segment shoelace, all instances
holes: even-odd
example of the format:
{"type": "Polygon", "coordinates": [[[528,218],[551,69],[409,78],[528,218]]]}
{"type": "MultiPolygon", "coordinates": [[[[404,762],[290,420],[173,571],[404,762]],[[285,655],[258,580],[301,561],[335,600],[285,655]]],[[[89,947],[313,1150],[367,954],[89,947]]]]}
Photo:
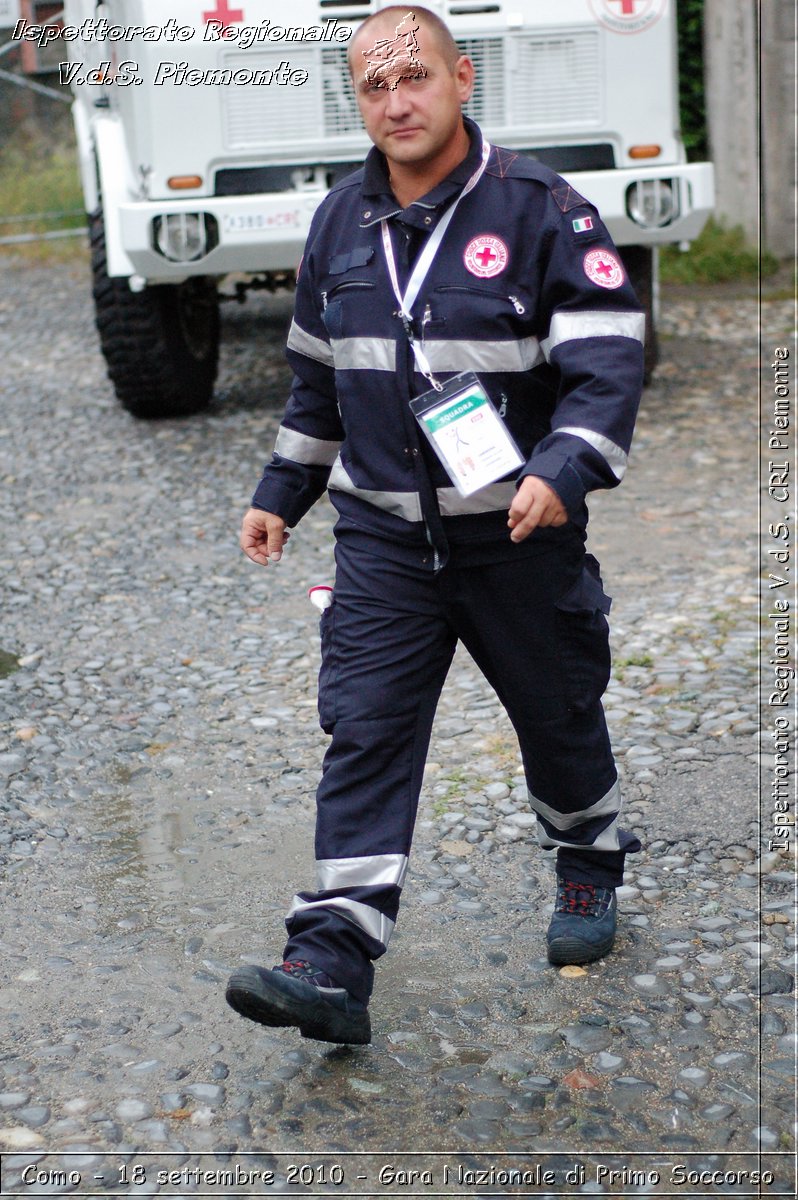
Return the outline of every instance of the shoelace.
{"type": "Polygon", "coordinates": [[[316,969],[312,967],[311,963],[306,960],[288,960],[279,965],[277,969],[296,977],[304,977],[317,973],[316,969]]]}
{"type": "Polygon", "coordinates": [[[318,968],[314,967],[308,960],[287,960],[275,967],[274,969],[322,988],[336,986],[327,974],[318,968]]]}
{"type": "Polygon", "coordinates": [[[603,895],[597,896],[595,885],[565,880],[560,885],[558,890],[556,911],[560,912],[575,913],[581,916],[590,916],[601,910],[603,899],[607,889],[598,889],[603,895]]]}

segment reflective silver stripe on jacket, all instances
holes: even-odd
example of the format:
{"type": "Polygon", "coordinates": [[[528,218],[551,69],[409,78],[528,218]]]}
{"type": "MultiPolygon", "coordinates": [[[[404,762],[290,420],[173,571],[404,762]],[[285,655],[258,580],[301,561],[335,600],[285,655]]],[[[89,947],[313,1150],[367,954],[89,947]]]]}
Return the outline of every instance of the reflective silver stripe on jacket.
{"type": "Polygon", "coordinates": [[[316,466],[330,466],[336,459],[340,449],[341,442],[314,438],[281,425],[276,439],[274,451],[282,457],[305,465],[316,466]]]}
{"type": "Polygon", "coordinates": [[[396,372],[396,342],[392,339],[386,339],[374,337],[352,337],[348,338],[330,339],[334,360],[336,370],[353,370],[396,372]]]}
{"type": "Polygon", "coordinates": [[[552,432],[569,434],[580,438],[588,443],[603,456],[616,478],[620,481],[624,476],[628,462],[628,456],[622,449],[605,436],[587,428],[566,426],[557,428],[552,432]]]}
{"type": "Polygon", "coordinates": [[[304,901],[299,897],[295,897],[287,916],[287,920],[300,912],[320,908],[333,910],[352,924],[358,927],[384,946],[387,947],[396,924],[377,910],[360,902],[341,897],[332,897],[323,900],[310,902],[304,901]]]}
{"type": "Polygon", "coordinates": [[[297,324],[296,320],[292,320],[287,340],[287,347],[330,367],[334,366],[333,352],[329,344],[325,341],[312,335],[297,324]]]}
{"type": "Polygon", "coordinates": [[[474,514],[495,511],[508,510],[516,493],[515,482],[507,481],[487,486],[467,497],[462,497],[454,487],[437,489],[437,496],[441,515],[445,517],[474,514]]]}
{"type": "Polygon", "coordinates": [[[360,886],[391,886],[402,888],[408,867],[408,857],[399,853],[388,853],[379,855],[323,860],[318,860],[316,866],[318,891],[330,891],[360,886]]]}
{"type": "Polygon", "coordinates": [[[595,337],[616,336],[634,339],[643,343],[645,335],[645,314],[605,311],[582,311],[580,312],[557,312],[552,319],[548,337],[541,342],[541,348],[548,362],[552,352],[558,345],[568,341],[595,337]]]}
{"type": "Polygon", "coordinates": [[[459,372],[468,370],[490,372],[524,372],[544,361],[539,341],[534,337],[502,341],[456,340],[429,340],[423,342],[423,350],[433,370],[459,372]]]}
{"type": "Polygon", "coordinates": [[[562,813],[546,804],[528,792],[529,803],[535,812],[560,831],[564,831],[598,817],[613,813],[617,814],[620,810],[621,801],[619,781],[616,781],[608,792],[592,805],[585,809],[570,813],[562,813]]]}
{"type": "Polygon", "coordinates": [[[328,482],[328,490],[339,490],[368,502],[381,509],[399,516],[406,520],[418,522],[422,520],[421,502],[418,492],[386,492],[356,487],[348,474],[339,457],[333,465],[328,482]]]}
{"type": "MultiPolygon", "coordinates": [[[[383,510],[399,516],[408,521],[422,521],[421,501],[418,492],[386,492],[357,488],[353,483],[339,457],[333,465],[328,482],[328,490],[339,490],[364,500],[383,510]]],[[[461,497],[455,488],[437,488],[437,494],[441,515],[447,517],[508,510],[516,491],[515,482],[509,481],[490,485],[467,497],[461,497]]]]}

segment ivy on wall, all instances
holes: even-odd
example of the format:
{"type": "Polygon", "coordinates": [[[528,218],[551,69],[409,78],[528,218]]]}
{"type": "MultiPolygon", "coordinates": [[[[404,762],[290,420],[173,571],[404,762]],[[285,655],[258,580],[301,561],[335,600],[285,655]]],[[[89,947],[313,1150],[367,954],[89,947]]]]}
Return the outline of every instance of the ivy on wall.
{"type": "Polygon", "coordinates": [[[703,161],[709,157],[706,124],[704,82],[703,29],[704,0],[676,0],[678,33],[680,106],[682,133],[689,161],[703,161]]]}

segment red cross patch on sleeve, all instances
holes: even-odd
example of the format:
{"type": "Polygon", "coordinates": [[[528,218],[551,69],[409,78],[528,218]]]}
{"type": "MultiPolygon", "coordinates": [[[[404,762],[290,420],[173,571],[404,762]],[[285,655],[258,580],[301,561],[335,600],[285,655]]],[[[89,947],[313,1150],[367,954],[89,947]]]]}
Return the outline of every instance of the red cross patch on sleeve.
{"type": "Polygon", "coordinates": [[[621,286],[625,280],[625,274],[621,265],[616,257],[608,251],[596,249],[589,252],[584,256],[583,265],[586,276],[593,282],[602,287],[609,289],[615,289],[621,286]]]}

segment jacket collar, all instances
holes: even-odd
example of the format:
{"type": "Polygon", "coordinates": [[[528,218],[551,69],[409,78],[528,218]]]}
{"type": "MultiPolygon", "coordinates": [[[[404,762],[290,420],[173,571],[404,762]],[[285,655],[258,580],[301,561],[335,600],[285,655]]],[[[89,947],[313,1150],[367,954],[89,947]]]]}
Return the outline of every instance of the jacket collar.
{"type": "Polygon", "coordinates": [[[365,161],[361,192],[360,226],[364,229],[384,219],[402,214],[402,221],[430,232],[449,202],[460,192],[479,166],[482,152],[482,132],[468,116],[463,119],[470,141],[470,149],[464,160],[442,181],[428,193],[403,210],[391,190],[387,165],[384,154],[373,146],[365,161]]]}

